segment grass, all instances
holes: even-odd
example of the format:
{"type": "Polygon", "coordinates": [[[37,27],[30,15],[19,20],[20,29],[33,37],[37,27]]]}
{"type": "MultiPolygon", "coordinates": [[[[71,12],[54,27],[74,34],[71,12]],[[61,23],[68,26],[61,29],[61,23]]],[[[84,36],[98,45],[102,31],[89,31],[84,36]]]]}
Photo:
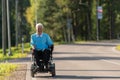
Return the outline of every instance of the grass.
{"type": "Polygon", "coordinates": [[[19,65],[8,63],[0,63],[0,80],[4,80],[4,77],[10,75],[11,72],[15,71],[15,70],[18,66],[19,65]]]}
{"type": "MultiPolygon", "coordinates": [[[[11,56],[7,55],[3,55],[2,50],[1,48],[0,51],[0,61],[3,61],[11,59],[19,58],[26,57],[28,52],[30,51],[30,48],[29,43],[25,43],[24,46],[24,53],[22,53],[22,50],[21,45],[18,45],[18,48],[14,47],[11,47],[12,54],[14,55],[11,56]]],[[[4,78],[7,74],[8,75],[17,68],[18,65],[17,64],[5,63],[0,63],[0,80],[4,80],[4,78]]],[[[8,49],[6,51],[8,54],[8,49]]]]}
{"type": "Polygon", "coordinates": [[[2,54],[0,54],[0,61],[2,61],[6,60],[19,58],[26,57],[27,56],[26,52],[25,54],[19,53],[18,54],[14,54],[11,56],[7,56],[9,55],[5,56],[2,54]]]}
{"type": "MultiPolygon", "coordinates": [[[[24,46],[24,53],[22,53],[22,50],[21,45],[18,45],[18,48],[14,47],[11,47],[11,50],[13,55],[11,56],[10,56],[7,54],[7,55],[3,55],[2,50],[1,48],[0,51],[0,61],[2,61],[12,59],[19,58],[26,57],[28,52],[29,52],[30,48],[29,43],[25,43],[24,46]]],[[[8,53],[8,49],[7,48],[6,53],[7,53],[8,53]]]]}
{"type": "Polygon", "coordinates": [[[0,63],[0,75],[6,75],[12,71],[14,71],[17,67],[17,65],[15,63],[14,65],[11,63],[0,63]]]}
{"type": "Polygon", "coordinates": [[[116,49],[120,51],[120,45],[118,45],[117,44],[116,49]]]}

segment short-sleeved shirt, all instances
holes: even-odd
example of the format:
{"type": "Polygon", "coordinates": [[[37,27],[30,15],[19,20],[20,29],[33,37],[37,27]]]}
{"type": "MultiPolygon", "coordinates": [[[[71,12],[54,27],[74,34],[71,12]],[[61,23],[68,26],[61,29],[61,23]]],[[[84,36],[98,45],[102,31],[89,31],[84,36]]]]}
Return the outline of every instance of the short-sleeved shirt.
{"type": "Polygon", "coordinates": [[[44,33],[43,33],[40,35],[39,35],[36,33],[35,33],[31,35],[31,41],[30,42],[31,46],[35,46],[36,51],[37,50],[41,50],[48,49],[49,46],[53,45],[53,42],[48,34],[44,33]]]}

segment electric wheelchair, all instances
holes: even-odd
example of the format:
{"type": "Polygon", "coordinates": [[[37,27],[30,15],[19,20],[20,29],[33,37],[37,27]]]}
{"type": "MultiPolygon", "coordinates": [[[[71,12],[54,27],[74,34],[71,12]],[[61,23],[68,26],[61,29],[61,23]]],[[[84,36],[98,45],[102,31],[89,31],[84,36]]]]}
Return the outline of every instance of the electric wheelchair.
{"type": "Polygon", "coordinates": [[[34,77],[36,75],[34,74],[41,73],[50,73],[53,78],[56,74],[55,66],[55,62],[54,64],[53,59],[52,54],[50,54],[50,58],[46,66],[45,62],[41,59],[40,60],[40,64],[42,65],[39,66],[37,65],[36,60],[34,54],[34,52],[32,52],[32,56],[31,61],[32,59],[31,70],[31,76],[34,77]],[[46,67],[47,65],[47,69],[46,67]]]}

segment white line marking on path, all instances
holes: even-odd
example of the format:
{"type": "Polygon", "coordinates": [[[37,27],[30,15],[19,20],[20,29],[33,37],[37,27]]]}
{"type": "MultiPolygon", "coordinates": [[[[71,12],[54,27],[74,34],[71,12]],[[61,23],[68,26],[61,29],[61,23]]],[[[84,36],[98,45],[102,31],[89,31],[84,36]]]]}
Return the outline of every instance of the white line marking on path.
{"type": "MultiPolygon", "coordinates": [[[[103,61],[114,64],[119,65],[120,65],[120,63],[115,62],[103,59],[101,60],[103,61]]],[[[117,51],[115,46],[114,48],[113,46],[112,51],[114,51],[116,53],[120,54],[120,51],[117,51]]]]}
{"type": "Polygon", "coordinates": [[[103,61],[114,64],[119,65],[120,65],[119,63],[115,62],[102,59],[102,61],[103,61]]]}

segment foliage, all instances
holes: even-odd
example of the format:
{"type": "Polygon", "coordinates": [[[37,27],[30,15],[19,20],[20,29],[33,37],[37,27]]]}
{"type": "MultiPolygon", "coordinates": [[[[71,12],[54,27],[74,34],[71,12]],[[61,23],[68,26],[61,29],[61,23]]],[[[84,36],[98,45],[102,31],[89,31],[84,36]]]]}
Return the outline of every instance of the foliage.
{"type": "MultiPolygon", "coordinates": [[[[21,45],[20,43],[18,49],[15,48],[17,47],[13,47],[11,48],[13,55],[11,56],[6,55],[6,56],[2,54],[2,49],[0,49],[0,61],[3,61],[4,59],[4,61],[9,59],[13,59],[26,57],[28,52],[29,52],[30,47],[29,43],[25,43],[24,48],[24,53],[22,53],[21,49],[21,45]]],[[[8,63],[0,63],[0,79],[3,80],[4,80],[4,76],[8,75],[15,70],[18,66],[19,65],[8,63]]],[[[8,50],[7,51],[8,53],[8,50]]]]}
{"type": "MultiPolygon", "coordinates": [[[[26,10],[26,14],[25,15],[27,19],[28,23],[30,23],[32,27],[34,27],[35,21],[35,14],[36,6],[37,2],[36,4],[35,0],[30,0],[31,5],[30,3],[31,7],[28,7],[26,10]]],[[[34,30],[33,29],[33,31],[34,31],[34,30]]]]}
{"type": "MultiPolygon", "coordinates": [[[[18,14],[19,21],[18,19],[19,30],[18,35],[19,33],[19,43],[21,43],[21,38],[23,37],[25,38],[25,42],[28,42],[30,39],[30,35],[35,32],[35,28],[36,20],[37,18],[37,22],[42,22],[45,28],[44,30],[51,36],[54,41],[64,41],[68,38],[68,34],[67,19],[72,19],[72,22],[71,22],[73,34],[75,38],[75,40],[96,40],[97,30],[97,12],[96,10],[97,6],[96,1],[99,1],[99,5],[103,7],[103,17],[100,21],[99,31],[99,35],[100,39],[113,39],[118,37],[116,36],[120,34],[120,14],[119,16],[120,10],[120,4],[119,6],[120,0],[17,0],[19,1],[18,6],[18,14]]],[[[15,6],[16,0],[9,0],[10,8],[10,18],[11,36],[11,41],[12,45],[15,45],[15,38],[16,30],[15,32],[16,24],[16,19],[17,17],[15,12],[16,7],[15,6]]],[[[0,36],[0,47],[2,47],[2,36],[0,36]]],[[[2,21],[0,18],[0,25],[1,23],[0,30],[2,30],[2,21]]],[[[2,31],[0,31],[0,35],[2,35],[2,31]]],[[[0,16],[2,17],[2,15],[0,12],[0,16]]],[[[2,9],[1,6],[0,9],[2,9]]],[[[1,0],[0,2],[1,4],[1,0]]]]}
{"type": "Polygon", "coordinates": [[[7,63],[0,63],[0,79],[4,80],[2,79],[4,79],[4,76],[10,75],[10,73],[14,71],[18,66],[17,64],[7,63]]]}
{"type": "MultiPolygon", "coordinates": [[[[30,47],[29,43],[25,43],[24,46],[24,53],[22,53],[22,50],[21,45],[20,43],[18,48],[14,47],[11,48],[12,53],[13,55],[12,56],[4,55],[2,53],[2,49],[0,49],[0,61],[11,59],[19,58],[26,57],[28,52],[29,52],[30,48],[30,47]]],[[[7,51],[8,53],[8,50],[7,51]]]]}
{"type": "MultiPolygon", "coordinates": [[[[29,1],[27,0],[21,0],[23,1],[19,0],[9,0],[9,9],[10,21],[10,25],[11,39],[11,45],[14,46],[15,44],[15,40],[16,34],[15,36],[16,32],[16,22],[18,16],[18,18],[18,26],[17,26],[19,30],[18,31],[19,36],[17,37],[19,38],[18,41],[20,44],[21,42],[21,37],[26,36],[28,37],[26,38],[25,39],[26,42],[29,41],[29,37],[31,28],[27,20],[26,21],[25,12],[27,7],[30,6],[29,1]],[[17,17],[16,12],[16,1],[18,1],[18,15],[17,17]]],[[[0,21],[1,26],[0,24],[0,29],[1,31],[2,30],[2,21],[2,19],[1,21],[2,18],[1,17],[0,21]]],[[[0,37],[0,47],[2,47],[2,36],[1,36],[0,37]]],[[[1,12],[2,10],[1,6],[0,5],[0,8],[1,12]]],[[[1,32],[0,30],[0,34],[0,35],[2,35],[2,31],[1,32]]],[[[6,40],[6,47],[7,45],[7,41],[8,43],[7,39],[6,40]]],[[[2,17],[2,14],[0,12],[0,16],[2,17]]],[[[1,5],[2,2],[2,0],[0,2],[1,5]]],[[[6,35],[6,38],[9,36],[7,35],[6,35]]],[[[7,9],[4,9],[5,12],[7,9]]],[[[6,29],[6,34],[7,34],[7,30],[6,29]]]]}
{"type": "MultiPolygon", "coordinates": [[[[41,13],[39,14],[38,15],[38,20],[39,18],[38,22],[42,22],[44,24],[45,28],[45,32],[46,32],[51,35],[51,36],[54,40],[58,40],[58,38],[61,38],[61,30],[59,29],[61,29],[59,17],[60,16],[59,12],[59,8],[55,1],[56,0],[45,0],[44,2],[46,3],[42,4],[38,4],[40,5],[39,8],[40,6],[38,13],[41,13]],[[48,6],[45,6],[46,5],[48,6]],[[55,33],[57,34],[54,34],[55,33]]],[[[41,3],[43,3],[43,0],[41,0],[41,3]]]]}

